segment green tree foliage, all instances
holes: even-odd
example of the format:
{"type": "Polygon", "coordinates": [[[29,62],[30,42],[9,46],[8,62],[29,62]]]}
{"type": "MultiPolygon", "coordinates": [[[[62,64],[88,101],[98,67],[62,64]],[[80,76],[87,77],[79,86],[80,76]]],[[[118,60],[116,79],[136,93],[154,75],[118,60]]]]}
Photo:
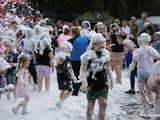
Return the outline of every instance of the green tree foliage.
{"type": "Polygon", "coordinates": [[[32,2],[37,1],[39,1],[39,6],[41,9],[49,9],[58,14],[64,14],[67,16],[72,16],[79,15],[87,11],[98,12],[107,12],[111,15],[115,17],[115,18],[128,19],[132,16],[140,17],[140,14],[145,11],[149,13],[149,15],[160,15],[160,10],[159,8],[160,4],[160,0],[32,0],[32,2]]]}

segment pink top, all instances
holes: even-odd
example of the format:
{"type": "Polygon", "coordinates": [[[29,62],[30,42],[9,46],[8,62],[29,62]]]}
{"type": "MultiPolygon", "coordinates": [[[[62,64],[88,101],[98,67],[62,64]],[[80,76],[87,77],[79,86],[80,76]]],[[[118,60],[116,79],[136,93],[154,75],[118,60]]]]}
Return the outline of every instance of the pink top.
{"type": "Polygon", "coordinates": [[[61,34],[58,39],[58,45],[60,49],[62,45],[62,44],[73,37],[69,36],[71,35],[67,35],[61,34]]]}
{"type": "Polygon", "coordinates": [[[23,69],[19,71],[18,71],[17,75],[17,79],[16,92],[16,96],[19,97],[29,97],[30,95],[30,86],[28,76],[28,71],[24,69],[23,69]]]}

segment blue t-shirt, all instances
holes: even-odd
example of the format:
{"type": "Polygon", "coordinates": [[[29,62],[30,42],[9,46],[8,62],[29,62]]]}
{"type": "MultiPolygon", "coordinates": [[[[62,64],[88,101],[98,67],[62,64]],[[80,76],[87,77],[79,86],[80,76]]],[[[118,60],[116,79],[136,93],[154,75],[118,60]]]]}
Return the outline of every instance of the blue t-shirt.
{"type": "Polygon", "coordinates": [[[76,38],[75,39],[73,42],[73,48],[71,54],[71,61],[80,61],[80,57],[85,51],[86,53],[86,50],[88,46],[89,42],[88,39],[81,36],[79,36],[76,38]]]}
{"type": "Polygon", "coordinates": [[[160,40],[156,40],[153,45],[153,49],[154,47],[160,54],[160,40]]]}

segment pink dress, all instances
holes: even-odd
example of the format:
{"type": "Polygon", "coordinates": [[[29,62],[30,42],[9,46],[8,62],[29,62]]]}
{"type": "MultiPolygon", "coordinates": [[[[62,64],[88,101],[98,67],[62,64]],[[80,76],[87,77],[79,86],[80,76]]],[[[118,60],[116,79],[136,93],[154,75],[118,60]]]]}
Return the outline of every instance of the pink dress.
{"type": "Polygon", "coordinates": [[[62,44],[73,37],[69,36],[71,35],[65,35],[63,34],[59,36],[58,41],[58,45],[60,49],[62,45],[62,44]]]}
{"type": "Polygon", "coordinates": [[[23,69],[24,70],[20,70],[17,74],[17,78],[16,93],[16,97],[25,97],[23,98],[28,97],[30,96],[30,88],[28,76],[28,71],[23,69]]]}

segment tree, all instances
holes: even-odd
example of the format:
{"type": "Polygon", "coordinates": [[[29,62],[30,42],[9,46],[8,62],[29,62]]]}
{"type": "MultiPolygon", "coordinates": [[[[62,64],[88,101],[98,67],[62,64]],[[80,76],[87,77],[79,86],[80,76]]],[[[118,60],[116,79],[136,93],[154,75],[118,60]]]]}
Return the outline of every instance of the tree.
{"type": "Polygon", "coordinates": [[[75,19],[73,17],[81,14],[87,11],[96,12],[102,12],[106,11],[112,16],[116,18],[127,19],[128,19],[132,16],[134,16],[139,17],[141,13],[145,11],[149,13],[149,15],[160,15],[160,11],[159,8],[160,4],[160,0],[28,0],[30,1],[35,4],[36,3],[38,3],[40,9],[43,10],[46,8],[54,12],[55,14],[56,12],[58,16],[62,16],[66,15],[68,18],[72,18],[75,19]],[[38,2],[39,1],[41,2],[38,2]]]}

